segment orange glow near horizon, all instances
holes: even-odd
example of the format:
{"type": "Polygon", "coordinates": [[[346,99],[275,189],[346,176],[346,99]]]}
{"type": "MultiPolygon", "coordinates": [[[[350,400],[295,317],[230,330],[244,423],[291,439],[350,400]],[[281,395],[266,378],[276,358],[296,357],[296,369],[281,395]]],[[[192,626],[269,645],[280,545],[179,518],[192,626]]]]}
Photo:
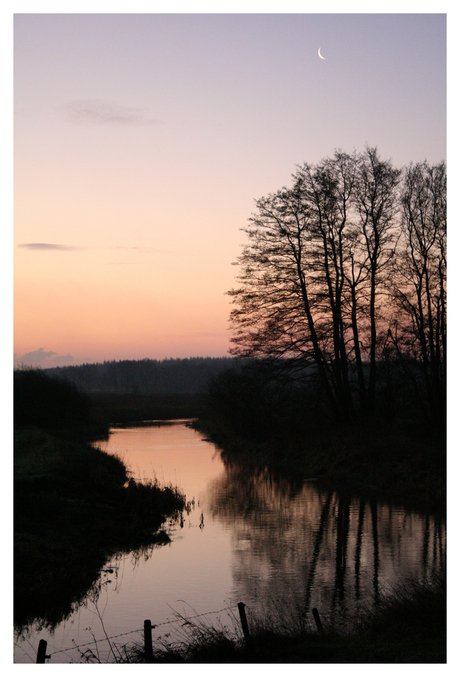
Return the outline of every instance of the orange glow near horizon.
{"type": "Polygon", "coordinates": [[[48,366],[110,360],[227,355],[230,344],[228,321],[231,304],[226,292],[235,286],[235,263],[246,235],[241,233],[254,209],[254,201],[289,184],[297,164],[319,162],[339,148],[350,151],[372,145],[398,166],[427,159],[431,164],[445,159],[446,15],[308,15],[16,14],[14,37],[14,348],[16,360],[48,366]],[[329,58],[321,60],[316,53],[320,44],[329,58]]]}
{"type": "Polygon", "coordinates": [[[59,355],[77,355],[79,362],[102,361],[106,359],[129,359],[226,355],[228,348],[228,334],[220,330],[227,322],[228,306],[222,289],[207,291],[196,270],[194,285],[187,284],[187,276],[195,274],[178,261],[179,272],[175,283],[159,265],[94,262],[94,266],[88,265],[87,258],[79,264],[71,259],[79,256],[79,252],[58,252],[59,265],[52,260],[56,252],[25,252],[24,257],[44,258],[43,267],[27,266],[25,261],[16,264],[15,302],[15,352],[18,357],[42,346],[47,348],[53,336],[53,351],[59,355]],[[20,263],[24,266],[23,276],[19,275],[20,263]],[[63,265],[62,258],[69,262],[67,266],[63,265]]]}

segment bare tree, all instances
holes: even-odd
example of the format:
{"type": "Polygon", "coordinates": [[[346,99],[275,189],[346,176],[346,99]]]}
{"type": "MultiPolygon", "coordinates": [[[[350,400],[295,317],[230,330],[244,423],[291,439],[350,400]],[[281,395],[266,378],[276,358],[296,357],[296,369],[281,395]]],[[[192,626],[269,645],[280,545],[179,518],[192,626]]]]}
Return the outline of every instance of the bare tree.
{"type": "Polygon", "coordinates": [[[327,374],[327,364],[324,353],[324,327],[315,320],[318,307],[318,284],[307,261],[311,248],[314,213],[306,202],[301,181],[297,178],[292,189],[284,189],[257,201],[258,212],[250,218],[250,225],[244,230],[249,239],[237,261],[240,267],[239,281],[240,287],[229,292],[235,307],[231,313],[231,322],[234,329],[232,354],[245,357],[266,357],[285,358],[291,366],[315,364],[326,394],[332,407],[336,410],[336,402],[327,374]]]}
{"type": "MultiPolygon", "coordinates": [[[[238,287],[229,292],[233,302],[231,324],[234,331],[232,353],[238,356],[280,359],[287,368],[313,367],[302,372],[318,377],[334,415],[346,421],[358,413],[373,417],[376,406],[377,367],[383,353],[388,357],[387,344],[380,344],[381,337],[386,337],[395,302],[404,311],[406,340],[411,335],[425,372],[426,387],[431,401],[438,401],[442,387],[441,375],[445,358],[445,193],[445,167],[413,166],[406,171],[400,196],[401,171],[379,157],[376,149],[367,147],[361,155],[339,152],[315,165],[306,164],[297,168],[291,188],[285,188],[256,202],[257,210],[244,230],[248,239],[237,262],[239,266],[238,287]],[[400,211],[404,218],[396,219],[400,211]]],[[[407,350],[393,332],[393,342],[402,356],[407,350]]]]}
{"type": "Polygon", "coordinates": [[[299,168],[293,178],[293,185],[256,202],[258,212],[251,217],[249,227],[245,229],[248,240],[237,262],[240,266],[239,287],[229,292],[234,304],[231,320],[234,331],[232,353],[241,356],[282,358],[291,366],[314,365],[330,405],[338,417],[349,417],[354,410],[349,377],[347,341],[350,333],[350,324],[347,313],[349,291],[345,269],[350,266],[347,242],[350,227],[349,210],[352,206],[356,158],[337,151],[333,158],[324,160],[316,166],[305,164],[299,168]]]}
{"type": "Polygon", "coordinates": [[[312,214],[310,231],[311,235],[308,245],[308,259],[313,275],[311,288],[316,289],[315,320],[322,330],[322,335],[328,339],[323,341],[324,358],[329,368],[329,375],[339,407],[346,417],[353,414],[354,408],[349,378],[348,342],[350,337],[350,324],[348,313],[349,288],[347,284],[347,271],[350,267],[350,253],[347,245],[351,236],[352,224],[351,220],[356,173],[356,156],[337,151],[333,158],[324,160],[316,167],[305,165],[299,169],[297,176],[300,181],[305,204],[312,214]]]}
{"type": "Polygon", "coordinates": [[[402,213],[401,238],[398,256],[398,266],[394,269],[392,293],[399,312],[398,319],[393,322],[392,337],[401,357],[406,359],[411,358],[414,364],[421,364],[429,412],[436,421],[443,421],[445,415],[446,359],[446,239],[447,217],[446,213],[447,191],[446,168],[444,163],[432,166],[425,162],[410,166],[405,170],[401,195],[402,213]]]}
{"type": "Polygon", "coordinates": [[[393,167],[390,161],[381,161],[376,149],[367,147],[360,158],[358,176],[356,184],[355,201],[359,218],[359,227],[365,252],[364,264],[368,274],[368,305],[366,313],[370,336],[368,348],[369,370],[367,401],[369,412],[373,413],[375,406],[377,351],[378,323],[380,314],[379,301],[384,298],[382,278],[389,270],[389,264],[394,255],[397,236],[395,229],[395,217],[398,207],[398,196],[397,189],[401,171],[393,167]]]}

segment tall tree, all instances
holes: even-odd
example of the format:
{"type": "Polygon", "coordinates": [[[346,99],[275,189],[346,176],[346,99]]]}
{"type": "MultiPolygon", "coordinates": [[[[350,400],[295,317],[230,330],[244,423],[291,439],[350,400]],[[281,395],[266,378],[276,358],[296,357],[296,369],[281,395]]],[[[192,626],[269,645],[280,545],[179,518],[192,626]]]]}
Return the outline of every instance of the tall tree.
{"type": "Polygon", "coordinates": [[[240,267],[239,281],[240,287],[229,292],[235,307],[230,315],[234,331],[232,354],[245,357],[264,357],[285,358],[291,366],[315,364],[330,405],[336,410],[336,402],[327,373],[327,364],[324,354],[324,329],[315,319],[318,300],[317,283],[312,274],[313,268],[308,266],[307,257],[311,250],[313,210],[306,203],[301,180],[296,179],[292,189],[283,189],[256,202],[258,212],[250,218],[248,227],[244,229],[249,239],[237,261],[240,267]]]}
{"type": "Polygon", "coordinates": [[[350,322],[347,313],[348,290],[346,270],[351,266],[347,244],[351,235],[351,218],[357,165],[356,156],[337,151],[333,158],[324,160],[314,168],[305,164],[297,173],[304,197],[305,209],[311,210],[310,241],[305,243],[308,248],[308,262],[312,269],[317,293],[316,314],[315,321],[322,326],[323,337],[328,337],[329,346],[323,341],[324,358],[329,366],[330,376],[340,410],[347,416],[353,414],[353,404],[349,379],[349,365],[347,346],[350,322]]]}
{"type": "Polygon", "coordinates": [[[398,265],[392,278],[392,294],[399,312],[398,319],[394,321],[391,335],[401,357],[421,365],[429,414],[438,422],[444,422],[446,401],[446,276],[447,189],[446,167],[444,162],[431,166],[426,162],[410,166],[405,170],[401,195],[402,212],[401,235],[398,256],[398,265]]]}
{"type": "Polygon", "coordinates": [[[257,201],[257,213],[251,217],[249,227],[245,229],[248,240],[237,262],[240,266],[239,287],[229,292],[234,304],[231,319],[234,332],[232,353],[241,356],[282,358],[290,365],[314,365],[330,405],[338,418],[350,418],[354,413],[353,387],[350,381],[351,345],[358,360],[362,398],[366,392],[360,347],[363,343],[359,318],[363,315],[364,283],[369,279],[368,250],[356,222],[356,192],[361,160],[356,156],[337,151],[332,158],[328,158],[315,165],[305,164],[297,169],[292,185],[257,201]]]}
{"type": "Polygon", "coordinates": [[[230,319],[234,332],[232,354],[245,357],[280,358],[287,368],[313,367],[302,372],[319,378],[334,415],[340,419],[351,419],[358,409],[361,415],[373,416],[376,408],[377,368],[382,355],[388,356],[386,340],[390,319],[403,309],[405,345],[396,335],[394,323],[390,335],[401,356],[408,355],[408,339],[412,338],[412,355],[423,365],[426,388],[431,405],[441,401],[445,368],[445,338],[446,316],[445,279],[446,255],[445,230],[445,165],[430,168],[425,164],[409,168],[404,175],[401,192],[401,171],[379,156],[377,149],[367,147],[362,154],[347,154],[340,151],[315,165],[305,164],[297,169],[291,186],[258,200],[256,212],[245,229],[248,239],[237,262],[239,266],[238,287],[229,292],[234,304],[230,319]]]}
{"type": "Polygon", "coordinates": [[[397,238],[395,216],[398,209],[398,194],[397,189],[401,171],[392,166],[391,162],[381,160],[376,149],[367,147],[365,151],[360,157],[358,176],[356,184],[355,199],[358,215],[359,228],[365,253],[365,264],[368,274],[368,300],[367,319],[370,333],[368,349],[369,373],[367,399],[367,405],[370,415],[374,412],[375,406],[378,324],[380,312],[379,301],[383,296],[382,275],[389,270],[389,264],[394,255],[397,238]]]}

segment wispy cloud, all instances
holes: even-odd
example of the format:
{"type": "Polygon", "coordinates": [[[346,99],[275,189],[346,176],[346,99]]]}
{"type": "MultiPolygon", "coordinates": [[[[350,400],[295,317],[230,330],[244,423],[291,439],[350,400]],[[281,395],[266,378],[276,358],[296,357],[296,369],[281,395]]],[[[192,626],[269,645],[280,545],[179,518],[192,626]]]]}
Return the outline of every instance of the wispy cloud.
{"type": "Polygon", "coordinates": [[[44,251],[48,250],[55,251],[72,251],[92,249],[108,249],[120,251],[133,251],[143,253],[155,252],[157,249],[151,247],[141,246],[122,246],[124,245],[105,247],[84,247],[72,245],[66,245],[51,243],[22,243],[18,245],[18,247],[30,250],[39,251],[44,251]]]}
{"type": "Polygon", "coordinates": [[[65,109],[68,116],[74,121],[78,123],[89,124],[142,125],[153,125],[162,124],[162,121],[148,116],[148,109],[137,108],[121,106],[116,104],[99,100],[80,100],[69,103],[65,109]]]}
{"type": "Polygon", "coordinates": [[[143,246],[105,246],[83,247],[72,245],[66,245],[50,243],[22,243],[17,247],[33,252],[42,252],[51,251],[58,252],[98,250],[103,250],[117,252],[117,254],[123,254],[130,258],[131,251],[135,259],[128,260],[110,261],[105,263],[109,265],[134,265],[147,264],[150,257],[144,258],[142,255],[140,261],[138,255],[157,253],[159,249],[143,246]]]}
{"type": "Polygon", "coordinates": [[[41,251],[46,250],[69,251],[82,249],[83,248],[71,245],[66,245],[47,243],[24,243],[17,246],[23,248],[30,250],[36,250],[41,251]]]}

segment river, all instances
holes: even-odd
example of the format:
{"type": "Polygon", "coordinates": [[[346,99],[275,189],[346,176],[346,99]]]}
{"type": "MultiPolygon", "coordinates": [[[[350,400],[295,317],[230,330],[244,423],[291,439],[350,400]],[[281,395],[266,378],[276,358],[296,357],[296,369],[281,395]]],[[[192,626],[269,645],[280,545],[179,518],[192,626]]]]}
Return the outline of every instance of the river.
{"type": "Polygon", "coordinates": [[[173,424],[111,430],[108,441],[99,443],[101,449],[120,456],[136,479],[157,478],[160,482],[177,486],[186,496],[189,506],[179,522],[167,525],[172,541],[164,546],[113,557],[101,571],[99,595],[93,595],[52,633],[33,627],[15,641],[15,663],[34,663],[40,638],[47,640],[48,663],[82,662],[85,656],[94,661],[113,662],[125,645],[141,640],[144,620],[149,619],[154,626],[153,640],[166,643],[186,638],[187,626],[180,620],[186,617],[196,623],[238,627],[237,602],[244,602],[250,625],[263,618],[275,618],[277,622],[315,629],[311,609],[317,607],[323,622],[343,627],[365,607],[377,606],[384,595],[413,580],[424,581],[444,567],[446,552],[445,524],[439,519],[381,503],[318,489],[307,477],[294,482],[276,479],[267,471],[249,472],[247,468],[223,465],[219,449],[181,421],[173,424]]]}

